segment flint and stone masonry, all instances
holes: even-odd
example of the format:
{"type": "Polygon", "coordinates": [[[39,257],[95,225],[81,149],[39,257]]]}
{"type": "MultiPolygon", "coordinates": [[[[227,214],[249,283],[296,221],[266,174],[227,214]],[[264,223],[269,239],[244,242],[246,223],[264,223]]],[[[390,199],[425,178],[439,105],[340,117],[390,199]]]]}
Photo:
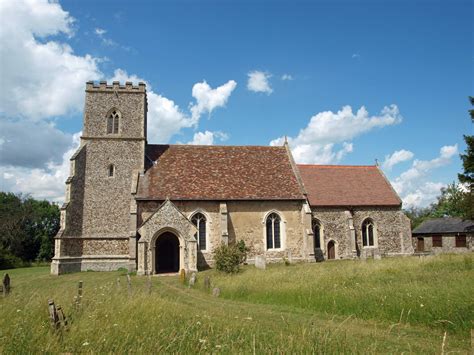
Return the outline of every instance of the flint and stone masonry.
{"type": "MultiPolygon", "coordinates": [[[[284,260],[312,262],[325,259],[360,258],[412,254],[413,250],[409,221],[401,210],[401,204],[386,206],[361,204],[324,207],[310,204],[305,185],[319,183],[302,179],[287,144],[283,147],[212,147],[147,145],[147,100],[145,84],[120,83],[88,82],[86,86],[83,133],[80,146],[71,158],[70,175],[66,182],[66,198],[61,210],[61,227],[55,239],[55,254],[51,266],[51,274],[91,270],[109,271],[124,268],[142,275],[154,274],[164,270],[194,272],[214,265],[212,249],[222,244],[230,244],[243,240],[249,248],[248,263],[254,263],[257,259],[269,262],[279,262],[284,260]],[[375,242],[370,247],[362,245],[362,225],[368,218],[373,222],[375,242]],[[279,238],[278,246],[268,247],[268,218],[278,216],[278,226],[269,227],[279,238]],[[198,230],[193,218],[198,212],[205,224],[205,247],[199,247],[198,230]],[[317,234],[313,228],[315,220],[321,228],[317,234]]],[[[388,186],[382,193],[395,194],[388,186]]]]}

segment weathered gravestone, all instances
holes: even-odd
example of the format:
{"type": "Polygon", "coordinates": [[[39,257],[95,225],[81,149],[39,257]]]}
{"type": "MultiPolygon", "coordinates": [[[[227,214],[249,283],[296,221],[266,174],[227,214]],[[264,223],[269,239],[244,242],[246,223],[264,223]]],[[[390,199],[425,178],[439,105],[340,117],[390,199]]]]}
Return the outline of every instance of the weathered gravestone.
{"type": "Polygon", "coordinates": [[[4,296],[7,296],[10,292],[10,278],[8,274],[5,274],[3,280],[2,279],[2,284],[3,292],[4,296]]]}
{"type": "Polygon", "coordinates": [[[211,286],[210,277],[208,276],[207,275],[204,279],[204,288],[207,290],[209,290],[211,286]]]}
{"type": "Polygon", "coordinates": [[[265,256],[261,255],[257,255],[255,258],[255,267],[259,269],[266,269],[266,261],[265,256]]]}
{"type": "Polygon", "coordinates": [[[219,297],[220,295],[220,288],[216,287],[215,287],[212,292],[213,297],[219,297]]]}
{"type": "Polygon", "coordinates": [[[188,282],[189,287],[194,286],[196,282],[197,277],[195,272],[193,272],[189,280],[189,284],[188,282]]]}
{"type": "Polygon", "coordinates": [[[48,307],[50,318],[51,325],[55,330],[59,328],[60,326],[59,317],[57,313],[56,307],[53,300],[48,300],[48,307]]]}
{"type": "Polygon", "coordinates": [[[186,273],[184,269],[181,269],[180,272],[179,276],[180,280],[180,282],[184,284],[186,279],[186,273]]]}

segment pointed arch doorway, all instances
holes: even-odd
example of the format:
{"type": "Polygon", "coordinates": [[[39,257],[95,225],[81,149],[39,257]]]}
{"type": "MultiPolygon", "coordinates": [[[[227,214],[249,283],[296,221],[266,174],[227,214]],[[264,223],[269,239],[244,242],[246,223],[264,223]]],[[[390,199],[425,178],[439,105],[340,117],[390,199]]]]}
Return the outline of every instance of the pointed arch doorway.
{"type": "Polygon", "coordinates": [[[179,239],[174,233],[170,232],[165,232],[157,237],[155,244],[155,273],[170,273],[179,271],[180,263],[180,250],[179,239]]]}
{"type": "Polygon", "coordinates": [[[328,242],[327,249],[327,257],[329,260],[334,259],[335,259],[335,242],[331,240],[331,241],[328,242]]]}

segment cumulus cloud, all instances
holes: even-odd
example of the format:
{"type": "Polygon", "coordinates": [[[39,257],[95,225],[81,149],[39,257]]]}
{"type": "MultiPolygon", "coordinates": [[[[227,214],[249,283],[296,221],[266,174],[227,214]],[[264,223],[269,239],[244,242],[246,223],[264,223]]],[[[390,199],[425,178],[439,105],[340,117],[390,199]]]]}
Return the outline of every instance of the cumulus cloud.
{"type": "Polygon", "coordinates": [[[458,146],[456,144],[449,146],[443,146],[440,150],[439,156],[431,160],[415,160],[410,168],[397,177],[391,183],[404,202],[405,207],[425,207],[436,200],[441,188],[445,186],[445,184],[438,182],[426,181],[433,170],[449,165],[452,161],[452,158],[458,154],[458,146]]]}
{"type": "Polygon", "coordinates": [[[213,132],[205,130],[207,131],[203,132],[196,132],[193,137],[193,138],[194,139],[186,144],[199,145],[212,145],[217,141],[224,141],[228,139],[228,135],[225,133],[218,131],[213,132]]]}
{"type": "MultiPolygon", "coordinates": [[[[370,116],[365,107],[361,107],[355,114],[350,106],[346,106],[336,113],[329,111],[319,113],[312,117],[306,127],[300,130],[299,134],[295,137],[287,138],[296,161],[300,163],[313,163],[326,164],[339,162],[345,155],[353,151],[353,145],[350,141],[354,138],[370,131],[374,129],[397,124],[401,122],[402,118],[396,105],[393,105],[384,107],[379,115],[370,116]]],[[[284,141],[284,136],[270,141],[270,145],[281,145],[284,141]]]]}
{"type": "Polygon", "coordinates": [[[284,74],[281,76],[281,80],[285,81],[289,81],[293,80],[293,76],[289,74],[284,74]]]}
{"type": "Polygon", "coordinates": [[[247,88],[250,91],[267,93],[269,96],[273,91],[270,85],[269,79],[273,76],[269,73],[255,70],[248,73],[248,77],[247,88]]]}
{"type": "Polygon", "coordinates": [[[65,114],[82,109],[84,96],[84,83],[88,80],[101,78],[101,73],[98,68],[98,59],[89,55],[81,56],[75,55],[72,49],[68,44],[57,41],[49,40],[51,36],[62,34],[72,36],[74,19],[57,3],[44,0],[21,0],[17,1],[0,1],[0,15],[2,22],[0,29],[0,55],[2,62],[0,69],[0,77],[2,77],[2,94],[0,98],[0,112],[8,116],[19,116],[37,119],[65,114]]]}
{"type": "Polygon", "coordinates": [[[410,151],[402,149],[403,150],[396,151],[390,155],[385,156],[385,160],[382,165],[383,168],[387,170],[391,170],[394,166],[400,163],[410,160],[414,157],[414,154],[410,151]]]}
{"type": "Polygon", "coordinates": [[[205,113],[211,114],[214,109],[218,107],[224,107],[237,84],[234,80],[229,80],[228,82],[214,89],[209,86],[206,81],[195,84],[192,89],[192,95],[196,100],[196,104],[191,105],[190,110],[191,110],[193,119],[198,120],[201,115],[205,113]]]}
{"type": "Polygon", "coordinates": [[[62,160],[56,163],[52,161],[48,162],[45,167],[29,168],[18,166],[6,166],[2,167],[2,173],[0,176],[0,185],[2,191],[11,191],[17,193],[31,194],[34,198],[41,199],[45,199],[60,203],[64,201],[65,191],[65,187],[64,183],[70,172],[70,158],[77,149],[79,147],[81,132],[72,135],[67,151],[62,154],[62,160]]]}
{"type": "Polygon", "coordinates": [[[197,127],[200,118],[202,114],[207,113],[211,114],[214,109],[225,106],[232,92],[238,84],[232,80],[223,85],[213,89],[204,81],[193,86],[192,95],[197,101],[190,105],[191,114],[184,112],[174,101],[154,92],[152,86],[143,79],[135,75],[130,75],[124,70],[118,69],[114,72],[114,76],[108,81],[118,81],[122,82],[131,81],[136,83],[141,81],[147,83],[148,111],[148,141],[151,143],[167,143],[172,136],[180,132],[184,128],[197,127]]]}

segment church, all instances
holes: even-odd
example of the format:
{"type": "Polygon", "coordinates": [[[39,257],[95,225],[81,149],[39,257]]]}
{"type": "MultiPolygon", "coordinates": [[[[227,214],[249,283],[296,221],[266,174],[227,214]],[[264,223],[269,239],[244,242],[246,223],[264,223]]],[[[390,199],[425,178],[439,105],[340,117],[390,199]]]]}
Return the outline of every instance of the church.
{"type": "Polygon", "coordinates": [[[278,262],[286,259],[295,262],[311,262],[334,259],[371,258],[413,254],[410,221],[402,212],[400,199],[378,166],[302,165],[295,164],[287,142],[281,146],[212,146],[147,144],[147,97],[145,84],[93,82],[86,82],[83,133],[80,146],[70,160],[70,175],[67,180],[65,202],[61,208],[61,227],[55,239],[55,254],[51,266],[51,274],[90,270],[107,271],[123,268],[141,275],[176,272],[180,270],[196,271],[213,266],[213,249],[222,244],[231,244],[243,240],[249,248],[248,262],[252,264],[257,256],[263,256],[267,262],[278,262]]]}

